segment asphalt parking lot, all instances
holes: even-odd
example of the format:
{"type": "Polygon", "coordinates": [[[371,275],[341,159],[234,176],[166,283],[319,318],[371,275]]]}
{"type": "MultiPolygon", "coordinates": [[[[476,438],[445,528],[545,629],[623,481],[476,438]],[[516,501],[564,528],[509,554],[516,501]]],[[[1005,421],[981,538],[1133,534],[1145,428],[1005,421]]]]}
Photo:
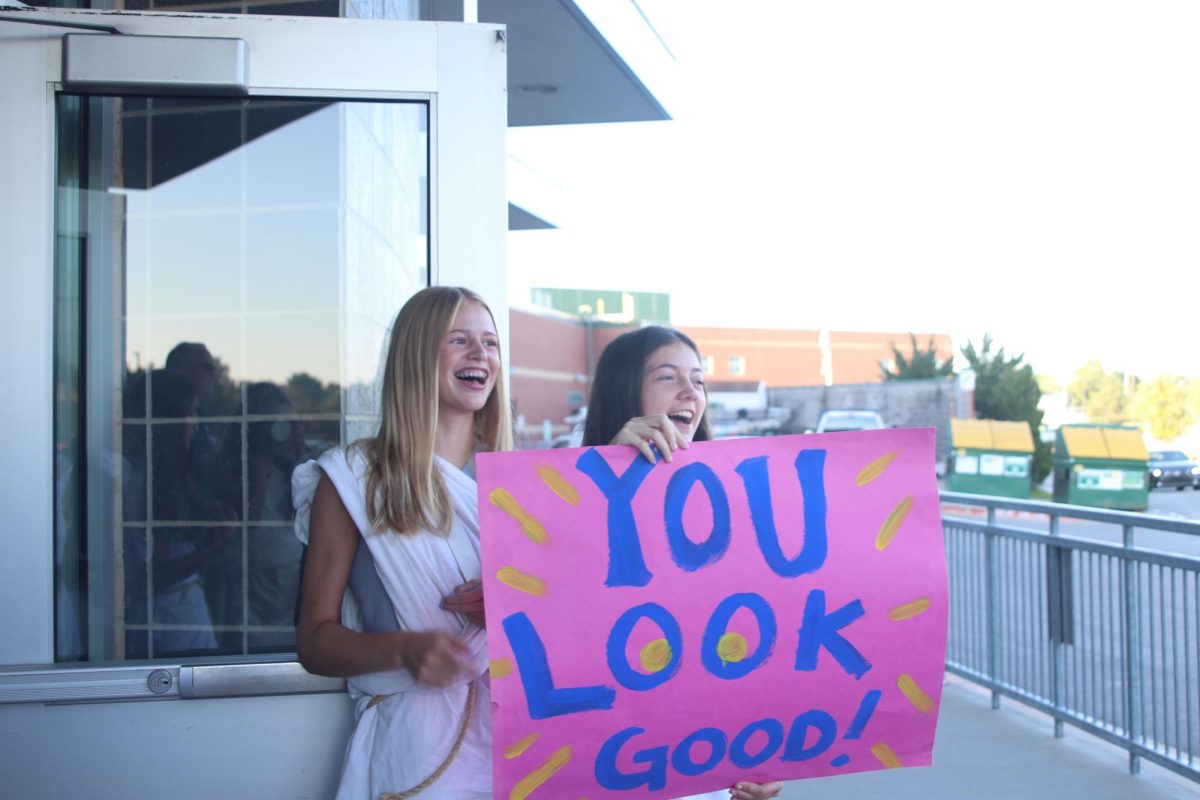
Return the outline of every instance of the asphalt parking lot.
{"type": "Polygon", "coordinates": [[[1149,494],[1149,508],[1147,513],[1178,518],[1200,520],[1200,491],[1189,489],[1177,490],[1173,488],[1152,489],[1149,494]]]}
{"type": "MultiPolygon", "coordinates": [[[[1148,497],[1149,505],[1144,514],[1176,520],[1188,520],[1200,522],[1200,491],[1186,488],[1178,491],[1172,488],[1150,490],[1148,497]]],[[[1141,529],[1135,529],[1135,544],[1163,551],[1200,557],[1200,536],[1141,529]]],[[[1061,530],[1062,534],[1118,544],[1123,540],[1120,526],[1070,518],[1064,515],[1061,530]]],[[[1033,530],[1046,531],[1048,527],[1047,517],[1040,514],[999,510],[997,520],[1006,525],[1033,530]]],[[[962,513],[962,508],[956,507],[945,507],[948,514],[962,513]]],[[[982,513],[977,506],[973,512],[982,513]]]]}
{"type": "MultiPolygon", "coordinates": [[[[1200,491],[1189,489],[1178,491],[1171,489],[1156,489],[1149,492],[1149,506],[1145,515],[1181,520],[1200,521],[1200,491]]],[[[1200,536],[1150,530],[1134,529],[1135,545],[1178,554],[1200,557],[1200,536]]],[[[1120,527],[1081,520],[1064,519],[1061,530],[1065,534],[1120,544],[1122,539],[1120,527]]]]}

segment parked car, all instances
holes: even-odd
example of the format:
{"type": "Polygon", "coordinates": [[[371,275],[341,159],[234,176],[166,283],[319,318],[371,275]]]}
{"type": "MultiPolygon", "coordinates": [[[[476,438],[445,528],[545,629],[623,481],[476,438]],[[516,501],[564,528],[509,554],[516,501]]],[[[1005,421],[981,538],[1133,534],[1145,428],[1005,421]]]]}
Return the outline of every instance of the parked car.
{"type": "Polygon", "coordinates": [[[819,418],[817,425],[813,432],[820,433],[847,431],[881,429],[885,427],[881,416],[878,411],[863,409],[838,409],[824,411],[819,418]]]}
{"type": "Polygon", "coordinates": [[[1149,487],[1153,489],[1160,486],[1171,487],[1181,490],[1189,486],[1195,489],[1200,489],[1200,468],[1194,460],[1188,458],[1184,452],[1176,450],[1158,450],[1149,452],[1148,470],[1149,474],[1149,487]]]}

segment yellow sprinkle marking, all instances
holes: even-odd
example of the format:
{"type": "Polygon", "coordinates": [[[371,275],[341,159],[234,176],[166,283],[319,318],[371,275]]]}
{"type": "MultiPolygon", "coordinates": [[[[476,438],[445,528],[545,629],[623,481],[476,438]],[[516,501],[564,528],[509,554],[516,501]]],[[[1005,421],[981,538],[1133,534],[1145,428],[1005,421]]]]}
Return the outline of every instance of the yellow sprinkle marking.
{"type": "Polygon", "coordinates": [[[934,707],[933,701],[917,684],[910,674],[901,674],[897,681],[897,686],[916,709],[923,713],[929,713],[934,707]]]}
{"type": "Polygon", "coordinates": [[[497,570],[497,576],[501,582],[516,590],[535,596],[543,596],[546,591],[546,585],[544,581],[534,576],[520,571],[515,568],[507,566],[497,570]]]}
{"type": "Polygon", "coordinates": [[[509,793],[509,800],[523,800],[543,784],[571,760],[571,746],[567,745],[555,752],[542,765],[519,781],[509,793]]]}
{"type": "Polygon", "coordinates": [[[889,545],[911,509],[913,504],[913,498],[910,496],[901,501],[888,516],[876,537],[875,546],[878,551],[882,551],[889,545]]]}
{"type": "Polygon", "coordinates": [[[720,637],[717,646],[717,652],[724,664],[739,662],[745,658],[747,650],[746,640],[739,633],[727,632],[720,637]]]}
{"type": "Polygon", "coordinates": [[[640,652],[640,661],[643,668],[650,673],[657,673],[666,667],[670,662],[672,655],[671,649],[666,639],[660,638],[647,643],[640,652]]]}
{"type": "Polygon", "coordinates": [[[548,542],[549,538],[545,530],[540,523],[525,510],[508,491],[502,488],[495,488],[488,494],[491,502],[516,520],[526,535],[535,543],[542,544],[548,542]]]}
{"type": "Polygon", "coordinates": [[[879,477],[896,457],[899,453],[894,451],[888,453],[872,462],[860,472],[858,474],[855,481],[857,487],[861,487],[869,483],[879,477]]]}
{"type": "Polygon", "coordinates": [[[577,490],[567,480],[563,475],[548,465],[541,465],[536,468],[540,478],[551,490],[570,505],[577,506],[580,501],[580,496],[577,490]]]}
{"type": "Polygon", "coordinates": [[[512,759],[517,757],[524,753],[539,737],[539,733],[533,733],[508,747],[504,754],[506,759],[512,759]]]}
{"type": "Polygon", "coordinates": [[[512,660],[506,657],[489,660],[489,671],[491,679],[497,679],[505,677],[512,674],[514,665],[512,660]]]}
{"type": "Polygon", "coordinates": [[[922,596],[912,601],[894,607],[888,610],[888,617],[893,621],[902,621],[919,615],[926,612],[930,608],[931,602],[929,596],[922,596]]]}
{"type": "Polygon", "coordinates": [[[900,768],[902,764],[892,749],[885,742],[880,742],[875,744],[870,748],[872,753],[881,764],[890,769],[900,768]]]}

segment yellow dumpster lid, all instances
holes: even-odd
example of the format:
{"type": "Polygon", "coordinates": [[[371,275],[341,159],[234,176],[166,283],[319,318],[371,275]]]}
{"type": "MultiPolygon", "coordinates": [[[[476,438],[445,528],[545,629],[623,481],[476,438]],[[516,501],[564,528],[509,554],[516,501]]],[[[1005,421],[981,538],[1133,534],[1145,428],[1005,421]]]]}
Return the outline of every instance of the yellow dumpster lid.
{"type": "Polygon", "coordinates": [[[1103,428],[1103,433],[1106,440],[1110,457],[1117,459],[1139,460],[1144,461],[1148,460],[1149,455],[1139,430],[1131,428],[1103,428]]]}
{"type": "Polygon", "coordinates": [[[1060,428],[1069,456],[1073,458],[1104,458],[1147,461],[1149,455],[1142,439],[1141,433],[1137,428],[1112,426],[1073,426],[1065,425],[1060,428]]]}
{"type": "Polygon", "coordinates": [[[1060,429],[1069,456],[1075,458],[1109,458],[1108,446],[1100,428],[1063,425],[1060,429]]]}
{"type": "Polygon", "coordinates": [[[951,431],[952,447],[988,450],[992,449],[992,437],[987,420],[961,419],[951,418],[951,431]]]}
{"type": "Polygon", "coordinates": [[[957,449],[972,449],[1032,453],[1035,449],[1028,422],[962,419],[951,418],[951,446],[957,449]]]}
{"type": "Polygon", "coordinates": [[[1034,444],[1031,432],[1030,426],[1027,422],[1007,421],[994,421],[990,421],[994,449],[1005,451],[1029,453],[1034,452],[1034,444]]]}

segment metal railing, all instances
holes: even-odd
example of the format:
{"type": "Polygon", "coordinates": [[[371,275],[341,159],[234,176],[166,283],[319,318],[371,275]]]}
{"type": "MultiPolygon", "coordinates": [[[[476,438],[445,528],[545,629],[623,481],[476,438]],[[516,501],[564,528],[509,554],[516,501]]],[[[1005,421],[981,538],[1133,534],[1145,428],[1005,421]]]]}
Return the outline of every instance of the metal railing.
{"type": "Polygon", "coordinates": [[[1129,751],[1129,772],[1139,772],[1141,757],[1200,783],[1200,575],[1200,522],[1043,502],[941,492],[951,603],[946,669],[992,690],[993,709],[1005,695],[1051,715],[1057,737],[1067,722],[1129,751]]]}

